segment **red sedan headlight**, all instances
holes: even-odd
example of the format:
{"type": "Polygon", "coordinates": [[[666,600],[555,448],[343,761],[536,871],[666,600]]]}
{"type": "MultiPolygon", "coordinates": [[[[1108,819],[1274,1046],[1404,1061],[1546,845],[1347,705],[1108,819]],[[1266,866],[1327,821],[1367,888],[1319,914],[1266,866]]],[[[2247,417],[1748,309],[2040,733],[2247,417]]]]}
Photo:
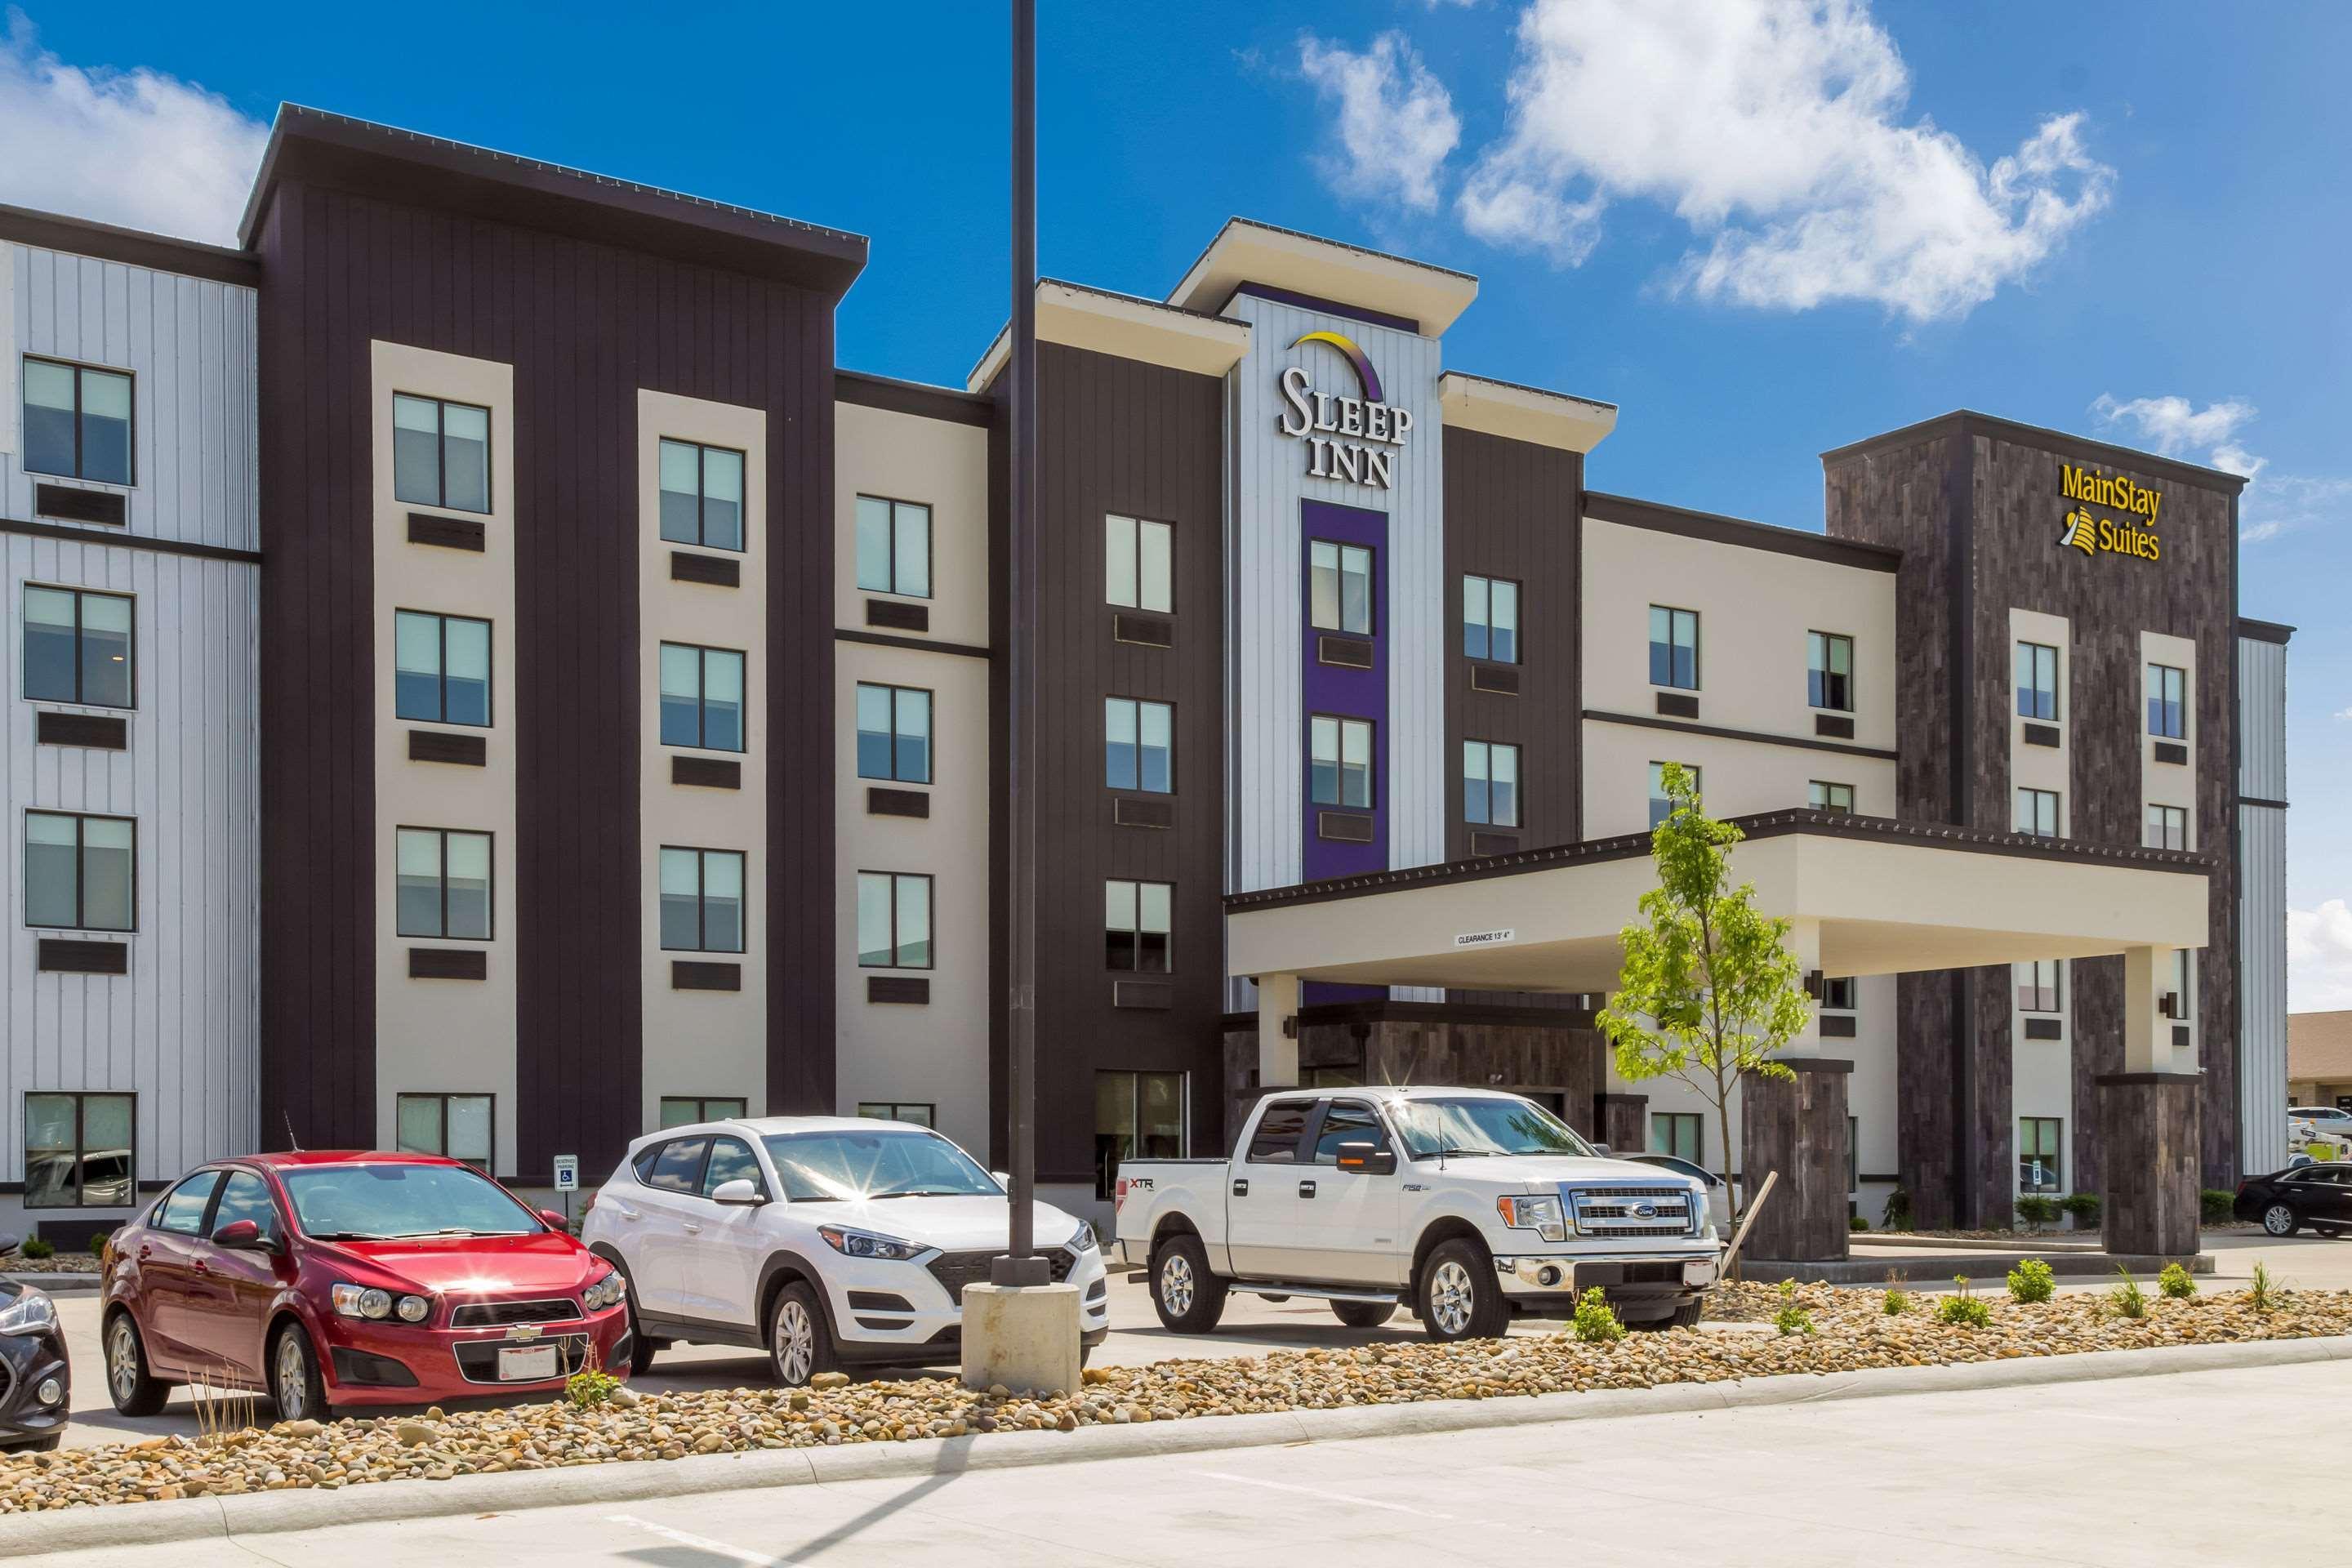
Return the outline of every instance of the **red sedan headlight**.
{"type": "Polygon", "coordinates": [[[404,1321],[414,1324],[424,1321],[431,1313],[430,1299],[414,1294],[394,1295],[382,1289],[339,1282],[331,1286],[331,1300],[335,1311],[340,1315],[368,1321],[383,1321],[396,1314],[404,1321]]]}

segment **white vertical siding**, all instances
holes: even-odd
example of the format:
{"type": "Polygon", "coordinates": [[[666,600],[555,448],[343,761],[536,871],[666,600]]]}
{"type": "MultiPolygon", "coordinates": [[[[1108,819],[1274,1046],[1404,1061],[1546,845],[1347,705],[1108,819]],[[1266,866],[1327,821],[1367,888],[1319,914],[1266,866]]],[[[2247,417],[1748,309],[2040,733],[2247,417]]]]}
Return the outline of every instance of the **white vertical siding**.
{"type": "MultiPolygon", "coordinates": [[[[2241,891],[2241,1003],[2240,1082],[2241,1156],[2244,1171],[2276,1170],[2286,1158],[2287,1007],[2286,975],[2286,809],[2242,803],[2238,808],[2241,891]]],[[[2240,763],[2240,795],[2252,800],[2285,801],[2287,796],[2285,735],[2286,645],[2242,637],[2238,644],[2240,763]]]]}

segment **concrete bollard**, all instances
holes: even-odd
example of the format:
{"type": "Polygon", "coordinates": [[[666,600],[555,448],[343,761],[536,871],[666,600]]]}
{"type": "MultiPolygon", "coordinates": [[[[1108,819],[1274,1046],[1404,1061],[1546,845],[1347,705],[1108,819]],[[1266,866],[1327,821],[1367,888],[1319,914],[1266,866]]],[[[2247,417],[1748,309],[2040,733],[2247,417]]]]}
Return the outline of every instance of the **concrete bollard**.
{"type": "Polygon", "coordinates": [[[968,1389],[982,1389],[1000,1384],[1017,1391],[1070,1393],[1080,1386],[1080,1291],[1075,1284],[1058,1283],[1030,1287],[1003,1287],[982,1283],[965,1286],[962,1296],[961,1381],[968,1389]]]}

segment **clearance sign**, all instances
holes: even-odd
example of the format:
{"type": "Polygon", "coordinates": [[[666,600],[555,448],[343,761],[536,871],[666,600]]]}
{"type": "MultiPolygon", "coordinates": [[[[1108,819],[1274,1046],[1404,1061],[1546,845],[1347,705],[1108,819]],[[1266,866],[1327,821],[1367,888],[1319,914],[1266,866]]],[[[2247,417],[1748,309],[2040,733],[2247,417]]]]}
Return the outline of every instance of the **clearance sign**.
{"type": "Polygon", "coordinates": [[[2152,562],[2161,559],[2159,537],[2154,531],[2162,496],[2125,478],[2105,476],[2089,468],[2062,463],[2062,497],[2075,505],[2067,513],[2058,544],[2078,548],[2087,555],[2108,553],[2128,555],[2152,562]],[[2095,509],[2126,514],[2121,521],[2095,509]]]}

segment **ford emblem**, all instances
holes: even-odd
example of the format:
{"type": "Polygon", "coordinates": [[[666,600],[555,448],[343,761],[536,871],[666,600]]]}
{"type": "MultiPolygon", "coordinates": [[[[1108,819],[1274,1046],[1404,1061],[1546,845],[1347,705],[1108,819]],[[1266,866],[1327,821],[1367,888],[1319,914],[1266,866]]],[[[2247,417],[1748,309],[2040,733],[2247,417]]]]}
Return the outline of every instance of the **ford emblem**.
{"type": "Polygon", "coordinates": [[[1642,1202],[1633,1205],[1633,1213],[1636,1218],[1650,1219],[1655,1217],[1657,1211],[1654,1203],[1642,1202]]]}

